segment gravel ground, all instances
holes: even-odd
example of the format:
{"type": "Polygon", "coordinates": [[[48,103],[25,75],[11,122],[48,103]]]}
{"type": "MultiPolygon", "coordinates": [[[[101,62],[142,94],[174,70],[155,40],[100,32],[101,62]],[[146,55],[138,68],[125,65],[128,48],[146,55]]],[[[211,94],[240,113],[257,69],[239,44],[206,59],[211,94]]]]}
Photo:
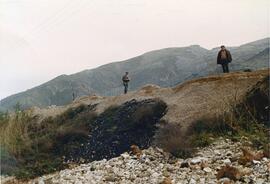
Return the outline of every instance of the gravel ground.
{"type": "Polygon", "coordinates": [[[96,161],[78,166],[71,169],[67,169],[51,175],[44,176],[28,182],[32,184],[37,183],[41,184],[45,183],[56,184],[80,184],[84,183],[93,184],[102,184],[107,183],[116,184],[135,184],[142,183],[157,184],[161,183],[166,184],[175,183],[184,184],[194,184],[199,183],[203,184],[230,183],[244,183],[265,184],[270,183],[269,173],[270,169],[270,158],[264,158],[259,161],[254,160],[245,166],[240,165],[238,162],[239,158],[242,154],[241,147],[242,143],[236,142],[232,142],[229,140],[219,139],[210,146],[199,150],[193,158],[185,159],[179,159],[174,157],[158,148],[151,147],[148,149],[142,151],[142,155],[139,159],[135,156],[129,153],[123,153],[121,156],[107,160],[96,161]],[[226,165],[236,168],[239,172],[241,177],[240,177],[234,181],[226,178],[217,179],[217,173],[226,165]]]}

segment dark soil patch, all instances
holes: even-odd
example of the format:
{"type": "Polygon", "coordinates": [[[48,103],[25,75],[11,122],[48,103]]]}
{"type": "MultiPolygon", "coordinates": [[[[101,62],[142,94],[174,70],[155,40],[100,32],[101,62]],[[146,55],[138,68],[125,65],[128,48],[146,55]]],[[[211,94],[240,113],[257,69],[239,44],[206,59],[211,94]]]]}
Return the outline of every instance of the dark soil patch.
{"type": "Polygon", "coordinates": [[[112,107],[108,109],[97,118],[90,126],[90,133],[88,141],[81,145],[79,149],[74,150],[67,156],[67,160],[77,161],[77,162],[82,160],[87,161],[99,160],[104,159],[109,159],[118,156],[124,152],[129,151],[131,144],[139,145],[138,146],[143,149],[149,147],[151,143],[156,130],[156,125],[166,112],[167,107],[165,103],[159,100],[154,100],[147,100],[139,101],[133,100],[129,101],[118,107],[112,107]]]}
{"type": "Polygon", "coordinates": [[[269,127],[270,127],[269,120],[269,108],[270,103],[269,94],[269,74],[268,76],[263,79],[263,80],[258,82],[253,88],[252,90],[248,92],[245,103],[247,108],[249,108],[248,110],[254,114],[256,119],[260,122],[262,122],[269,127]]]}

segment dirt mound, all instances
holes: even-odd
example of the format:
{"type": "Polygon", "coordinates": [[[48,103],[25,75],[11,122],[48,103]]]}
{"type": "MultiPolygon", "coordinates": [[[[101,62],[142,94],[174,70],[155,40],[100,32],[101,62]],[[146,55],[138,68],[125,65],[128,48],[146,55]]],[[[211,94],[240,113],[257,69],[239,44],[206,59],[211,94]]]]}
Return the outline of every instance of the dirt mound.
{"type": "MultiPolygon", "coordinates": [[[[226,111],[233,104],[238,103],[255,84],[262,80],[267,76],[269,76],[269,69],[261,70],[253,72],[237,72],[226,74],[215,75],[192,80],[188,81],[173,88],[161,88],[157,86],[148,85],[137,91],[127,93],[129,94],[112,97],[101,97],[97,98],[89,97],[85,97],[65,107],[55,107],[56,112],[61,112],[65,109],[83,104],[89,105],[90,104],[97,104],[96,113],[101,114],[110,106],[119,106],[133,99],[138,101],[157,98],[165,102],[168,106],[168,113],[161,119],[167,122],[178,124],[184,129],[188,127],[190,123],[205,117],[216,116],[226,111]]],[[[45,114],[49,115],[48,110],[45,110],[45,114]]],[[[40,110],[39,114],[42,114],[42,110],[40,110]]],[[[54,111],[51,108],[49,111],[54,111]]],[[[52,113],[54,116],[56,113],[52,113]]]]}
{"type": "Polygon", "coordinates": [[[69,158],[77,159],[79,155],[87,159],[101,159],[105,157],[110,158],[128,149],[131,144],[135,144],[144,147],[148,145],[148,140],[152,135],[153,125],[159,121],[165,122],[176,125],[181,128],[182,135],[188,134],[188,130],[193,123],[202,119],[208,119],[212,117],[217,117],[225,113],[231,108],[233,104],[237,104],[245,98],[248,91],[249,91],[259,82],[264,80],[269,74],[269,70],[263,70],[254,72],[239,72],[206,77],[189,81],[173,88],[161,88],[149,85],[144,87],[140,90],[123,95],[113,97],[87,98],[83,98],[81,101],[77,101],[69,106],[76,106],[81,103],[88,105],[96,105],[95,111],[100,117],[94,124],[92,135],[93,139],[85,145],[80,149],[71,154],[69,158]],[[127,117],[135,117],[133,110],[143,109],[151,104],[153,99],[158,99],[167,105],[166,114],[156,114],[152,118],[141,120],[145,123],[141,127],[137,124],[130,124],[126,120],[127,117]],[[117,106],[120,108],[115,109],[107,110],[117,106]],[[126,124],[132,129],[126,129],[126,124]],[[89,150],[83,154],[83,150],[89,150]],[[133,140],[132,135],[137,138],[133,140]]]}
{"type": "Polygon", "coordinates": [[[146,94],[150,94],[159,89],[160,89],[160,87],[156,85],[148,84],[150,85],[146,85],[140,89],[140,91],[145,93],[146,94]]]}

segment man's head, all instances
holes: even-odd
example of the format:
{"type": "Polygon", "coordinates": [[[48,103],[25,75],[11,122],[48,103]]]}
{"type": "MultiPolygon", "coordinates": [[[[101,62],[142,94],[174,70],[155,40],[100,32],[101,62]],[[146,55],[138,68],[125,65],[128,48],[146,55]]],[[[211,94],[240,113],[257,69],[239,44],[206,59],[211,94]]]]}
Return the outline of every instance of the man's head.
{"type": "Polygon", "coordinates": [[[223,44],[220,48],[222,49],[220,50],[225,50],[226,49],[224,45],[223,44]]]}
{"type": "Polygon", "coordinates": [[[128,73],[130,72],[125,72],[126,75],[130,74],[128,73]]]}

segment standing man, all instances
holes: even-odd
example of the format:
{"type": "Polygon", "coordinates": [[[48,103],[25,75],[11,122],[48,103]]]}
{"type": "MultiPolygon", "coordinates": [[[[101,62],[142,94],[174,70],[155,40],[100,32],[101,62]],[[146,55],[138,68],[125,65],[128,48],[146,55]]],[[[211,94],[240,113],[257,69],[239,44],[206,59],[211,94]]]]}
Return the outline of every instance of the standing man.
{"type": "Polygon", "coordinates": [[[124,87],[124,93],[126,94],[128,90],[128,84],[130,80],[128,76],[129,73],[127,71],[124,76],[122,78],[123,83],[124,87]]]}
{"type": "Polygon", "coordinates": [[[226,49],[224,45],[222,45],[217,57],[217,64],[221,64],[222,65],[223,73],[229,73],[229,69],[228,65],[232,60],[232,58],[230,52],[226,49]]]}

